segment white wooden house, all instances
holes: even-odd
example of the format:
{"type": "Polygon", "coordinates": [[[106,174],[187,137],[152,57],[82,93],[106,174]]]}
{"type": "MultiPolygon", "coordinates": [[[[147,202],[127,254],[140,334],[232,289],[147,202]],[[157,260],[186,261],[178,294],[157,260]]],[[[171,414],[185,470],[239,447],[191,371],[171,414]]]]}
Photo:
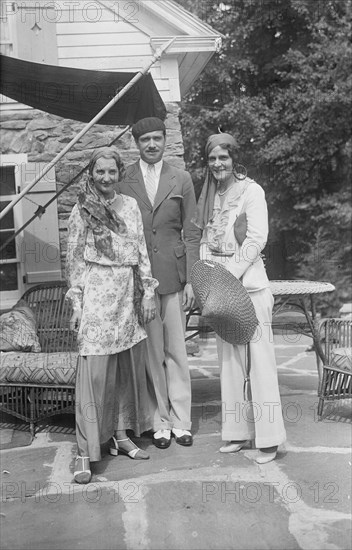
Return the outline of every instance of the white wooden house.
{"type": "MultiPolygon", "coordinates": [[[[181,130],[179,122],[179,102],[197,78],[211,57],[221,44],[221,35],[171,0],[54,0],[41,0],[11,1],[1,0],[1,33],[0,46],[2,54],[33,62],[89,70],[136,72],[144,68],[158,47],[175,37],[173,44],[150,71],[167,109],[166,125],[168,138],[166,156],[171,163],[183,167],[183,150],[181,130]]],[[[17,102],[6,96],[0,96],[1,122],[0,200],[2,208],[29,183],[43,166],[52,160],[83,127],[83,123],[58,117],[17,102]]],[[[75,201],[78,184],[73,184],[15,239],[0,256],[0,306],[2,310],[12,306],[29,285],[62,278],[66,244],[67,219],[75,201]]],[[[95,125],[74,147],[14,208],[1,222],[0,236],[2,243],[26,222],[40,206],[45,204],[84,167],[93,148],[111,143],[122,129],[112,126],[95,125]]],[[[137,154],[129,131],[117,143],[127,163],[132,162],[137,154]]]]}

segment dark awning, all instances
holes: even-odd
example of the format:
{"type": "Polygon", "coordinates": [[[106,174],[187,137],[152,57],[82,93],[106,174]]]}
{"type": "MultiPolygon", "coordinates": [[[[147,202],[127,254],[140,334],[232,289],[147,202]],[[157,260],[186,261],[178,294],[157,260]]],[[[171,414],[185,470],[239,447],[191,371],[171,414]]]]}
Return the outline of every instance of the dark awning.
{"type": "MultiPolygon", "coordinates": [[[[66,118],[88,123],[137,73],[125,72],[113,72],[86,70],[34,63],[2,55],[0,55],[1,73],[0,93],[19,102],[43,111],[66,118]]],[[[98,124],[119,125],[129,125],[144,117],[155,116],[165,120],[166,114],[166,109],[153,80],[150,73],[142,76],[128,92],[99,120],[98,124]]]]}

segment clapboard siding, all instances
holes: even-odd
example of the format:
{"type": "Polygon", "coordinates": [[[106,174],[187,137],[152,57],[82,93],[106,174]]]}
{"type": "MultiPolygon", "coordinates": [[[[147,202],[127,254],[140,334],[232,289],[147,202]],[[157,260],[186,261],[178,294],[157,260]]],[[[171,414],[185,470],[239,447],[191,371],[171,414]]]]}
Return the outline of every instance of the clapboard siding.
{"type": "Polygon", "coordinates": [[[0,94],[0,100],[1,112],[6,111],[16,111],[21,110],[19,111],[28,110],[32,110],[32,108],[24,104],[16,102],[16,101],[9,98],[0,94]]]}
{"type": "Polygon", "coordinates": [[[87,33],[78,35],[58,35],[57,38],[58,48],[76,48],[82,46],[101,46],[120,45],[149,44],[150,42],[149,37],[138,33],[122,33],[117,32],[113,33],[91,34],[87,33]]]}
{"type": "Polygon", "coordinates": [[[56,0],[55,2],[57,15],[56,22],[65,23],[71,23],[84,22],[91,23],[105,21],[114,22],[115,24],[127,22],[127,24],[133,24],[138,23],[141,17],[141,11],[137,2],[129,1],[125,2],[123,7],[122,2],[106,2],[106,6],[110,5],[112,9],[110,9],[98,1],[90,1],[72,2],[71,6],[65,1],[56,0]]]}
{"type": "Polygon", "coordinates": [[[85,22],[71,23],[64,23],[58,22],[56,25],[58,35],[70,35],[93,34],[103,34],[107,33],[112,34],[123,34],[127,33],[138,34],[142,33],[137,28],[130,24],[123,22],[103,21],[99,21],[94,23],[85,22]]]}
{"type": "MultiPolygon", "coordinates": [[[[150,60],[150,56],[138,57],[127,57],[123,58],[114,56],[115,57],[95,58],[83,58],[61,59],[60,66],[75,67],[83,69],[96,70],[135,72],[145,67],[146,63],[150,60]]],[[[167,59],[161,63],[157,62],[150,70],[156,86],[164,102],[180,101],[180,95],[178,69],[177,60],[171,60],[167,59]]]]}
{"type": "MultiPolygon", "coordinates": [[[[70,11],[66,9],[62,10],[60,19],[57,23],[58,61],[59,65],[63,66],[94,70],[125,71],[135,72],[145,67],[154,52],[150,44],[150,37],[135,27],[132,22],[124,21],[109,10],[103,9],[99,10],[93,10],[89,14],[83,10],[70,11]],[[98,20],[92,23],[89,18],[94,19],[95,15],[98,20]]],[[[135,15],[132,9],[124,14],[133,21],[135,15]]],[[[161,88],[165,93],[165,83],[161,88]]]]}
{"type": "MultiPolygon", "coordinates": [[[[133,24],[137,17],[142,15],[131,8],[117,15],[107,9],[93,10],[89,13],[82,10],[70,11],[66,8],[60,12],[60,18],[57,22],[58,64],[62,66],[94,70],[119,71],[136,72],[146,67],[154,52],[150,42],[150,36],[139,29],[133,24]],[[121,18],[122,13],[126,16],[127,20],[121,18]],[[92,19],[96,19],[93,23],[92,19]]],[[[160,61],[156,62],[150,71],[161,96],[165,102],[180,101],[179,76],[177,58],[164,58],[160,61]]]]}
{"type": "Polygon", "coordinates": [[[122,48],[122,44],[116,44],[114,45],[106,45],[67,47],[62,47],[58,49],[58,54],[59,62],[61,59],[82,58],[89,58],[93,60],[99,57],[103,58],[106,57],[125,57],[144,56],[149,59],[153,53],[151,46],[148,44],[129,44],[122,48]]]}
{"type": "Polygon", "coordinates": [[[116,71],[135,72],[143,68],[151,58],[151,56],[142,56],[130,58],[128,57],[119,58],[121,57],[111,56],[113,57],[89,58],[78,58],[60,59],[59,66],[71,67],[83,69],[96,70],[116,71]]]}

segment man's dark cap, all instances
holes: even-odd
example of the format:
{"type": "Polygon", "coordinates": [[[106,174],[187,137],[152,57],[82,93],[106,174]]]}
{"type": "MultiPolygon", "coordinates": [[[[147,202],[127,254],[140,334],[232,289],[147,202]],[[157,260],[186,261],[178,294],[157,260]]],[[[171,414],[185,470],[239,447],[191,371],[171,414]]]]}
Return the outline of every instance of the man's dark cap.
{"type": "Polygon", "coordinates": [[[166,128],[164,122],[160,119],[156,117],[148,117],[140,120],[133,125],[132,130],[132,134],[136,141],[143,135],[150,132],[157,131],[161,131],[166,132],[166,128]]]}

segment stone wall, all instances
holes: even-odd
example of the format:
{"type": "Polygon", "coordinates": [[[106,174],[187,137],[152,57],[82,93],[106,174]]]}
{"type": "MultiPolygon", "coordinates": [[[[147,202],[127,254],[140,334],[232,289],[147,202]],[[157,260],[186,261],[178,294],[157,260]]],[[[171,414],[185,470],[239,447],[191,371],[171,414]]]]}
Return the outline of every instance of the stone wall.
{"type": "MultiPolygon", "coordinates": [[[[29,162],[49,162],[86,126],[82,123],[54,116],[38,110],[23,111],[6,111],[1,113],[1,136],[0,149],[3,154],[12,154],[27,153],[29,162]]],[[[57,189],[58,192],[83,169],[87,166],[92,150],[98,147],[111,145],[124,128],[97,124],[89,130],[57,164],[55,168],[57,189]]],[[[180,168],[184,168],[183,155],[184,151],[179,116],[179,105],[175,103],[166,104],[167,116],[165,122],[167,130],[167,144],[164,157],[171,164],[180,168]]],[[[60,242],[61,258],[63,269],[66,252],[67,232],[67,223],[69,215],[75,203],[80,180],[78,179],[58,197],[58,207],[60,242]]],[[[138,151],[129,130],[113,144],[121,151],[123,159],[127,165],[135,161],[138,157],[138,151]]]]}

